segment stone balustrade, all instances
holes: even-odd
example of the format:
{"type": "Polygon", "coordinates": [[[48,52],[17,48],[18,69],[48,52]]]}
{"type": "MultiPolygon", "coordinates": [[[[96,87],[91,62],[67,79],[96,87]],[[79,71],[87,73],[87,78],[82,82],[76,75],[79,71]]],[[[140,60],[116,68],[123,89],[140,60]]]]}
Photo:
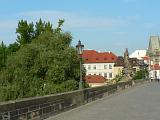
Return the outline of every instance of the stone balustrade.
{"type": "Polygon", "coordinates": [[[127,81],[129,82],[122,82],[115,84],[103,86],[92,88],[88,88],[86,89],[73,91],[64,93],[49,95],[44,96],[40,97],[26,98],[26,99],[11,101],[0,103],[0,120],[38,120],[46,118],[68,110],[74,108],[101,98],[107,95],[109,95],[124,89],[128,88],[132,86],[132,81],[127,81]]]}

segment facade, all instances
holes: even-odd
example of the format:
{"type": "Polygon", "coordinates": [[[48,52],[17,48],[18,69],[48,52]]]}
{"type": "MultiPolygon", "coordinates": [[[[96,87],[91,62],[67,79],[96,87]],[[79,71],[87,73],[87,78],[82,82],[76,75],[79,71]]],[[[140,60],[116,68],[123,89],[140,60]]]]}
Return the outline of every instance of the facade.
{"type": "Polygon", "coordinates": [[[150,78],[155,79],[160,76],[159,71],[160,73],[160,67],[158,67],[160,64],[160,37],[158,36],[150,36],[149,42],[149,46],[147,52],[148,57],[149,55],[149,72],[150,78]]]}
{"type": "Polygon", "coordinates": [[[160,65],[158,64],[154,64],[156,65],[151,65],[150,78],[153,79],[160,79],[160,65]]]}
{"type": "Polygon", "coordinates": [[[114,66],[116,59],[117,61],[117,57],[114,53],[110,52],[98,52],[94,50],[84,50],[82,57],[84,61],[84,66],[86,70],[86,75],[99,75],[105,77],[107,79],[113,79],[115,77],[114,70],[114,66]]]}

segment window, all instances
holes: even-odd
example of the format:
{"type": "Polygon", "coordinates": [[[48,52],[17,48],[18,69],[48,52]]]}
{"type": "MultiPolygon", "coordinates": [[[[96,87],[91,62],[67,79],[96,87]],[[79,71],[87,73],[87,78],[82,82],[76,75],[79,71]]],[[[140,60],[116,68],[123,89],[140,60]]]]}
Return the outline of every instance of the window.
{"type": "Polygon", "coordinates": [[[104,77],[107,78],[107,73],[104,73],[104,77]]]}
{"type": "Polygon", "coordinates": [[[155,59],[155,62],[158,62],[158,59],[155,59]]]}
{"type": "Polygon", "coordinates": [[[99,73],[100,76],[103,74],[99,73]]]}
{"type": "Polygon", "coordinates": [[[104,65],[104,69],[107,69],[107,65],[104,65]]]}
{"type": "Polygon", "coordinates": [[[109,65],[109,69],[112,69],[112,65],[110,63],[109,65]]]}
{"type": "Polygon", "coordinates": [[[91,68],[91,65],[88,65],[88,70],[92,69],[91,68]]]}
{"type": "Polygon", "coordinates": [[[83,66],[86,70],[86,65],[84,65],[83,66]]]}
{"type": "Polygon", "coordinates": [[[94,64],[93,69],[96,69],[96,65],[95,66],[94,64]]]}
{"type": "Polygon", "coordinates": [[[109,78],[112,78],[112,73],[109,73],[109,78]]]}

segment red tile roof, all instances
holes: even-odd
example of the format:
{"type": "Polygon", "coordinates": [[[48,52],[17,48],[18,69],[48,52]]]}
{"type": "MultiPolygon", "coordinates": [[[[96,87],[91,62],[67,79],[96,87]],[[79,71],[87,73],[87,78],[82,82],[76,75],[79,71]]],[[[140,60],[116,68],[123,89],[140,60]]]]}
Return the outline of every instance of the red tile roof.
{"type": "Polygon", "coordinates": [[[143,57],[142,56],[143,60],[149,60],[149,57],[147,56],[143,57]]]}
{"type": "Polygon", "coordinates": [[[87,75],[85,78],[86,82],[89,83],[105,83],[106,79],[102,76],[98,75],[87,75]]]}
{"type": "Polygon", "coordinates": [[[98,52],[94,50],[84,50],[83,53],[82,58],[84,59],[84,63],[114,63],[117,59],[117,57],[114,53],[110,52],[98,52]]]}
{"type": "Polygon", "coordinates": [[[158,64],[154,64],[156,65],[151,65],[151,69],[154,70],[160,70],[160,65],[158,64]]]}

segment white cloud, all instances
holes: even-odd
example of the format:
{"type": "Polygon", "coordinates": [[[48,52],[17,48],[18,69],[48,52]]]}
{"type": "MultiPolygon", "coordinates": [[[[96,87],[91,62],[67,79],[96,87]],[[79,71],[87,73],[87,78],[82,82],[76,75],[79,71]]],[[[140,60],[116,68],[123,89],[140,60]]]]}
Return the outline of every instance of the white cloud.
{"type": "Polygon", "coordinates": [[[33,21],[34,20],[38,20],[36,19],[43,18],[41,19],[52,21],[54,23],[55,23],[59,20],[57,19],[65,19],[65,27],[68,28],[85,28],[83,29],[90,28],[97,28],[103,29],[115,27],[119,26],[124,25],[126,21],[122,19],[116,18],[99,17],[92,16],[88,16],[71,12],[54,11],[50,11],[44,10],[46,11],[33,11],[20,13],[19,15],[23,17],[21,18],[25,18],[33,21]]]}

